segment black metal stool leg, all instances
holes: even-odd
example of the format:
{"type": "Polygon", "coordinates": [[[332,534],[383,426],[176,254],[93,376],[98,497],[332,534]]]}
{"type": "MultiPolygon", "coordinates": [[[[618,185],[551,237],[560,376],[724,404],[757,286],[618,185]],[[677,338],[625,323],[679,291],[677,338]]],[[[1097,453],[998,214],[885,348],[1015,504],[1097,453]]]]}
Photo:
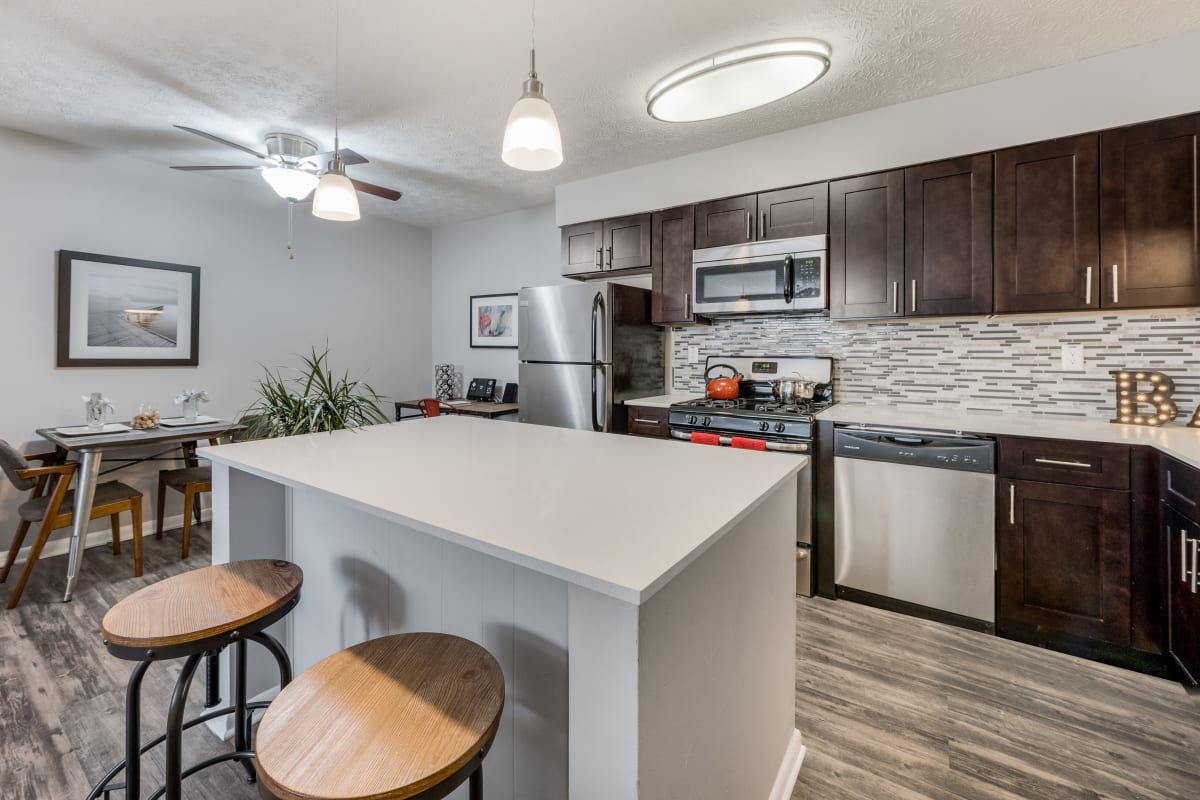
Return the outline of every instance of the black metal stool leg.
{"type": "Polygon", "coordinates": [[[280,689],[284,688],[291,682],[293,677],[290,659],[285,649],[280,642],[266,632],[262,631],[254,634],[248,638],[261,644],[276,660],[280,676],[280,689]]]}
{"type": "Polygon", "coordinates": [[[198,653],[188,657],[177,682],[170,704],[167,721],[167,734],[165,744],[165,768],[164,783],[166,800],[182,800],[182,737],[186,700],[193,677],[203,655],[198,653]]]}
{"type": "Polygon", "coordinates": [[[481,762],[479,766],[469,779],[469,800],[482,800],[483,796],[483,782],[482,778],[483,774],[483,765],[481,762]]]}
{"type": "Polygon", "coordinates": [[[152,662],[144,661],[137,663],[133,669],[127,686],[126,709],[126,730],[125,797],[129,800],[140,800],[141,789],[140,780],[140,739],[141,731],[140,724],[141,686],[144,675],[152,662]]]}
{"type": "MultiPolygon", "coordinates": [[[[248,664],[247,641],[240,638],[233,646],[235,688],[234,703],[234,731],[235,751],[250,751],[250,741],[251,717],[247,710],[247,670],[248,664]]],[[[241,762],[247,774],[247,782],[252,783],[256,782],[256,773],[253,765],[249,760],[241,762]]]]}

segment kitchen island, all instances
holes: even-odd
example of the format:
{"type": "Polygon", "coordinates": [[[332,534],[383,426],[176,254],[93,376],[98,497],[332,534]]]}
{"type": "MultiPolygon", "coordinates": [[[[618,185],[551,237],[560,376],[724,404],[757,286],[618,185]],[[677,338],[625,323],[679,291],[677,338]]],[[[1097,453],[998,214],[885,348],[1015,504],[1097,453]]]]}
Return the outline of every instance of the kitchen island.
{"type": "MultiPolygon", "coordinates": [[[[506,704],[499,734],[484,766],[485,794],[490,800],[600,800],[692,798],[789,799],[804,752],[794,724],[794,547],[797,518],[797,470],[807,468],[805,459],[522,424],[504,425],[453,415],[342,432],[242,443],[199,451],[213,462],[213,561],[281,556],[300,564],[306,576],[301,601],[281,631],[298,672],[344,646],[389,633],[428,630],[458,634],[489,648],[506,672],[506,704]]],[[[269,670],[256,663],[251,689],[269,695],[269,670]]]]}

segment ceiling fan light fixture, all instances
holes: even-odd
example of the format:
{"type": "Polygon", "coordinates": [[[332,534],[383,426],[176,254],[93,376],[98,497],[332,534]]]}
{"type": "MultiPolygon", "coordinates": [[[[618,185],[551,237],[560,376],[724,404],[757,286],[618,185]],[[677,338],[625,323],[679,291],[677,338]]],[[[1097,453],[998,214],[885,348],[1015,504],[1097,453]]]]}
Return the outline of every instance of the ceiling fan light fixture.
{"type": "Polygon", "coordinates": [[[318,186],[319,180],[316,175],[301,169],[289,167],[278,166],[263,169],[261,173],[262,177],[281,198],[294,201],[299,201],[304,199],[318,186]]]}
{"type": "Polygon", "coordinates": [[[314,193],[312,214],[319,218],[332,221],[356,221],[361,218],[356,189],[340,169],[334,168],[322,175],[314,193]]]}
{"type": "Polygon", "coordinates": [[[657,120],[669,122],[687,122],[718,118],[769,104],[804,89],[822,77],[830,67],[831,49],[825,42],[813,39],[780,39],[729,49],[693,62],[670,73],[651,87],[646,97],[648,114],[657,120]]]}

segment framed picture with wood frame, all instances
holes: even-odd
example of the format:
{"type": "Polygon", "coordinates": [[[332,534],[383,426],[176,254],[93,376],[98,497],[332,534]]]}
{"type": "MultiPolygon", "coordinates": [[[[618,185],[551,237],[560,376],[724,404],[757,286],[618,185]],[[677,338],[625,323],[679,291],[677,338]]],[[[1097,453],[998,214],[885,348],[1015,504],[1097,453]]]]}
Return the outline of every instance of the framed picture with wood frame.
{"type": "Polygon", "coordinates": [[[57,367],[198,366],[199,340],[200,267],[64,250],[58,252],[57,301],[57,367]]]}
{"type": "Polygon", "coordinates": [[[517,332],[518,318],[517,311],[518,293],[502,294],[480,295],[470,297],[470,348],[517,348],[517,332]]]}

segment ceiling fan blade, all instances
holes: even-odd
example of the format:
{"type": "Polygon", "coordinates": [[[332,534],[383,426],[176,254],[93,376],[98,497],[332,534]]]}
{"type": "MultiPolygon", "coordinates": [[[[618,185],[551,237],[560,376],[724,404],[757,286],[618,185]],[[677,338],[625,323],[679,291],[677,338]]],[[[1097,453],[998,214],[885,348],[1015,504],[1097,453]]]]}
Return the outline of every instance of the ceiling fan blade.
{"type": "Polygon", "coordinates": [[[380,197],[388,200],[395,201],[402,197],[402,192],[357,180],[350,179],[352,184],[358,191],[380,197]]]}
{"type": "Polygon", "coordinates": [[[176,128],[202,137],[221,144],[237,149],[261,159],[265,160],[269,157],[252,149],[236,143],[197,129],[180,125],[175,125],[176,128]]]}
{"type": "Polygon", "coordinates": [[[170,166],[171,169],[186,171],[205,171],[228,170],[258,170],[263,168],[257,165],[242,165],[236,166],[232,165],[220,166],[170,166]]]}
{"type": "MultiPolygon", "coordinates": [[[[343,163],[347,166],[369,163],[369,160],[356,152],[348,148],[342,148],[338,151],[341,155],[343,163]]],[[[334,151],[327,151],[310,156],[304,159],[305,162],[311,162],[317,165],[320,169],[324,170],[333,159],[334,151]]]]}

